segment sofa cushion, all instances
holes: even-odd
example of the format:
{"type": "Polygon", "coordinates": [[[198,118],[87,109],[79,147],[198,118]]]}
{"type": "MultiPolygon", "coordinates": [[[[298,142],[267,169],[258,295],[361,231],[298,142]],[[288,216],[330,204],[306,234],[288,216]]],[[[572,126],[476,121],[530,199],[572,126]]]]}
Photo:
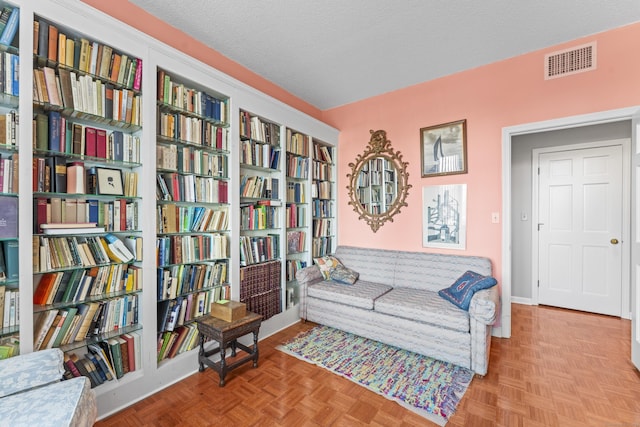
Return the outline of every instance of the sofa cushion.
{"type": "Polygon", "coordinates": [[[468,332],[470,329],[469,316],[467,312],[456,307],[440,297],[437,292],[421,289],[397,287],[382,296],[375,301],[375,311],[407,319],[435,325],[445,328],[463,332],[468,332]]]}
{"type": "Polygon", "coordinates": [[[472,271],[467,271],[457,279],[450,287],[443,289],[438,292],[440,296],[463,310],[468,310],[472,298],[475,292],[480,290],[487,289],[496,285],[497,283],[496,279],[490,276],[484,276],[472,271]]]}
{"type": "Polygon", "coordinates": [[[331,255],[327,255],[322,257],[314,258],[314,262],[319,268],[321,273],[325,280],[330,280],[330,271],[337,266],[342,264],[339,259],[331,255]]]}
{"type": "Polygon", "coordinates": [[[345,286],[333,281],[325,281],[308,287],[308,296],[366,309],[373,309],[374,304],[374,300],[392,289],[390,286],[375,283],[362,280],[358,280],[353,286],[345,286]]]}
{"type": "Polygon", "coordinates": [[[340,264],[330,270],[329,276],[331,280],[342,284],[349,285],[353,285],[358,279],[359,273],[341,264],[340,264]]]}

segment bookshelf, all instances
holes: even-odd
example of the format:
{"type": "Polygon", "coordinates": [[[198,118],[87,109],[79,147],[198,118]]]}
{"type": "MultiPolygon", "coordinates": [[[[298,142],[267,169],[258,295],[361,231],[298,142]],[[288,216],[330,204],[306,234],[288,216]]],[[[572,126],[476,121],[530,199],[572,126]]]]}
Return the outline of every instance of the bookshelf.
{"type": "Polygon", "coordinates": [[[247,309],[262,314],[265,320],[281,312],[281,273],[282,265],[281,256],[283,209],[282,189],[282,165],[286,160],[282,154],[281,145],[281,125],[244,110],[239,110],[240,160],[240,180],[239,184],[240,204],[240,241],[239,254],[240,276],[240,301],[247,303],[247,309]],[[257,281],[266,282],[266,286],[252,286],[257,281]]]}
{"type": "Polygon", "coordinates": [[[309,179],[310,159],[309,155],[311,140],[309,136],[287,127],[285,136],[286,152],[286,261],[285,269],[286,293],[285,303],[288,310],[297,304],[299,300],[297,284],[295,277],[296,271],[310,264],[310,249],[309,190],[309,179]]]}
{"type": "Polygon", "coordinates": [[[157,362],[161,363],[196,348],[198,343],[197,319],[210,312],[211,302],[231,297],[228,277],[230,254],[230,207],[228,195],[229,173],[228,98],[158,67],[157,74],[156,198],[157,294],[157,362]]]}
{"type": "Polygon", "coordinates": [[[19,51],[15,45],[20,9],[6,3],[0,3],[0,72],[0,275],[0,360],[20,354],[20,318],[19,304],[20,298],[18,225],[19,211],[19,144],[19,80],[18,75],[19,51]]]}
{"type": "Polygon", "coordinates": [[[312,257],[316,258],[334,253],[336,243],[335,196],[336,192],[335,185],[335,148],[331,145],[318,140],[314,139],[312,153],[312,232],[313,236],[312,243],[312,257]]]}
{"type": "MultiPolygon", "coordinates": [[[[7,200],[17,201],[20,220],[16,222],[17,234],[0,238],[0,248],[12,244],[12,255],[17,247],[19,259],[36,261],[19,263],[18,278],[0,279],[0,291],[15,290],[20,324],[0,330],[0,341],[10,343],[22,353],[34,352],[45,317],[82,310],[108,303],[123,308],[137,313],[137,319],[81,340],[60,339],[59,347],[72,359],[83,361],[105,339],[112,352],[123,348],[120,339],[125,333],[133,337],[134,370],[96,386],[99,419],[194,373],[198,370],[198,351],[186,351],[158,362],[158,297],[173,302],[158,291],[156,245],[159,236],[171,239],[227,236],[227,256],[178,262],[178,269],[226,264],[226,279],[213,291],[237,301],[244,299],[247,288],[270,317],[261,324],[260,337],[267,336],[298,321],[297,309],[284,310],[285,198],[285,140],[283,123],[327,141],[337,141],[338,131],[180,52],[148,37],[77,0],[44,0],[36,2],[12,2],[20,5],[19,48],[0,44],[0,59],[8,52],[33,61],[19,68],[19,96],[0,92],[0,130],[9,116],[9,131],[15,114],[16,141],[4,145],[0,131],[0,159],[13,166],[14,190],[0,191],[0,209],[7,200]],[[199,119],[226,130],[226,148],[200,147],[188,138],[164,137],[157,126],[166,112],[197,120],[198,112],[173,110],[173,106],[158,105],[158,70],[170,74],[170,80],[208,94],[225,103],[226,117],[212,120],[205,115],[199,119]],[[87,71],[67,61],[67,43],[85,40],[89,48],[95,43],[113,54],[142,60],[139,87],[96,67],[87,71]],[[222,203],[204,199],[166,200],[156,195],[159,173],[210,183],[226,182],[228,200],[222,203]],[[118,116],[97,108],[97,96],[92,103],[72,104],[62,92],[62,81],[70,82],[73,75],[81,90],[100,90],[102,107],[108,90],[116,94],[120,106],[123,98],[131,102],[131,113],[118,116]],[[226,224],[204,229],[159,230],[158,212],[174,212],[177,217],[194,215],[197,207],[211,210],[206,215],[226,215],[226,224]],[[91,292],[90,286],[70,296],[37,292],[54,298],[49,304],[32,303],[41,283],[99,283],[114,283],[113,276],[122,279],[126,273],[128,287],[91,292]],[[240,236],[274,238],[270,259],[240,267],[240,236]],[[167,167],[159,163],[158,149],[173,151],[208,154],[206,171],[167,167]],[[135,246],[135,258],[124,262],[95,258],[93,251],[111,237],[135,246]],[[274,208],[270,228],[241,230],[241,204],[274,208]],[[52,24],[66,38],[64,59],[40,52],[40,23],[52,24]],[[271,197],[240,197],[241,175],[271,178],[271,197]],[[257,119],[269,124],[265,140],[239,135],[241,113],[256,116],[248,111],[262,112],[257,119]],[[242,161],[241,145],[254,145],[279,159],[275,167],[242,161]],[[75,213],[75,221],[83,210],[91,213],[94,224],[75,222],[61,226],[47,220],[47,212],[60,216],[75,213]],[[61,84],[58,99],[51,103],[46,83],[42,85],[46,67],[61,84]],[[40,242],[53,246],[56,264],[40,264],[40,242]],[[242,287],[243,279],[260,269],[252,288],[242,287]],[[102,149],[104,141],[129,147],[117,152],[102,149]],[[119,184],[121,176],[123,190],[106,190],[98,184],[119,184]],[[51,141],[49,123],[59,125],[55,140],[51,141]],[[58,181],[50,172],[60,166],[58,181]],[[15,167],[18,161],[34,168],[15,167]],[[95,128],[96,148],[92,151],[95,128]]],[[[175,267],[174,263],[160,267],[162,271],[175,267]]]]}
{"type": "Polygon", "coordinates": [[[93,388],[123,380],[141,370],[141,323],[139,317],[143,291],[141,218],[139,212],[142,200],[139,190],[139,177],[142,172],[141,153],[141,133],[142,60],[57,22],[36,15],[33,19],[33,129],[31,192],[33,200],[33,228],[31,234],[32,260],[33,338],[33,351],[58,346],[65,354],[66,376],[89,376],[93,388]]]}

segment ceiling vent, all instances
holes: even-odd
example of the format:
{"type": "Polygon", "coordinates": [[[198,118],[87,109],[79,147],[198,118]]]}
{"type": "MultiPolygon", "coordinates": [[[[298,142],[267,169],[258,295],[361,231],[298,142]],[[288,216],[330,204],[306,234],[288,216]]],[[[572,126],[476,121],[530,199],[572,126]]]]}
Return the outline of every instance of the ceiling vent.
{"type": "Polygon", "coordinates": [[[596,42],[550,53],[545,56],[545,80],[566,76],[596,69],[596,42]]]}

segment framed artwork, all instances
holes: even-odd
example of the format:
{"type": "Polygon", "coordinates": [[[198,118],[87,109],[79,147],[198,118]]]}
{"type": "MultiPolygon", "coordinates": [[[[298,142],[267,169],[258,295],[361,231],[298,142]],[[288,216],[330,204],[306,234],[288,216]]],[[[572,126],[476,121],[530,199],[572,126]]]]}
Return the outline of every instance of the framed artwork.
{"type": "Polygon", "coordinates": [[[466,144],[466,119],[462,120],[423,128],[420,129],[421,141],[421,171],[422,177],[467,173],[466,144]]]}
{"type": "Polygon", "coordinates": [[[103,195],[116,195],[120,196],[124,195],[122,176],[121,170],[108,168],[96,168],[97,178],[97,193],[103,195]]]}
{"type": "Polygon", "coordinates": [[[465,250],[466,246],[466,184],[454,184],[450,185],[423,186],[423,247],[455,249],[465,250]]]}

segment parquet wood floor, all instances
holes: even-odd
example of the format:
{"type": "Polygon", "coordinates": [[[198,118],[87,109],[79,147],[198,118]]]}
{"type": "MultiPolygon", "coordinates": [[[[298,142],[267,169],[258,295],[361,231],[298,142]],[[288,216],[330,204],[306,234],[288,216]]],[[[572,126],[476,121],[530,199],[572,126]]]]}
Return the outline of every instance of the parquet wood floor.
{"type": "MultiPolygon", "coordinates": [[[[546,426],[640,427],[640,374],[630,362],[631,321],[622,319],[540,306],[534,307],[514,304],[512,308],[512,337],[508,339],[492,339],[490,370],[485,377],[475,377],[447,427],[471,426],[538,427],[546,426]]],[[[152,426],[427,426],[431,423],[396,404],[345,379],[280,352],[274,347],[314,325],[310,323],[299,323],[260,342],[260,367],[252,370],[250,363],[229,373],[225,388],[218,388],[218,376],[212,369],[197,373],[97,423],[97,427],[152,426]]]]}

